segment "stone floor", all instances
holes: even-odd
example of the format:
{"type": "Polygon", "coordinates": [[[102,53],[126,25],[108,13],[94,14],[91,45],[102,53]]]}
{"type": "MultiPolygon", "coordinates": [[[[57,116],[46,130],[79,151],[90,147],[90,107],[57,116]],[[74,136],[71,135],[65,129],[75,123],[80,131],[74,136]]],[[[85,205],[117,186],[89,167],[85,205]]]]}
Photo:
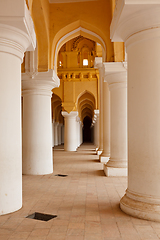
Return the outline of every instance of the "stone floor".
{"type": "Polygon", "coordinates": [[[43,176],[23,176],[23,208],[17,212],[0,217],[0,240],[76,240],[145,240],[150,239],[155,240],[160,239],[160,223],[142,220],[131,217],[123,213],[119,207],[119,200],[124,194],[127,184],[127,179],[124,177],[105,177],[103,171],[103,165],[99,161],[94,149],[93,145],[81,145],[78,152],[64,152],[63,147],[56,147],[53,152],[54,156],[54,174],[43,176]],[[27,215],[37,211],[38,212],[57,215],[58,217],[47,222],[25,218],[27,215]],[[67,177],[59,177],[54,175],[57,174],[67,174],[67,177]]]}

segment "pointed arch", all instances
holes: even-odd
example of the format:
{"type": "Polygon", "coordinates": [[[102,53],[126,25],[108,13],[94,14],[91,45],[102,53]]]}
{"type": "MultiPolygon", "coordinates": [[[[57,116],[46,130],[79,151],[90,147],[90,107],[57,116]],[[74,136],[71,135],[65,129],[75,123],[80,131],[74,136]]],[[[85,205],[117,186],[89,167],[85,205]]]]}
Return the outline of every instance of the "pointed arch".
{"type": "Polygon", "coordinates": [[[83,122],[84,117],[88,116],[89,117],[92,119],[94,114],[94,109],[96,108],[96,104],[94,95],[90,92],[87,90],[86,90],[79,94],[79,95],[77,99],[77,107],[79,114],[80,117],[83,122]]]}
{"type": "Polygon", "coordinates": [[[88,38],[94,41],[99,43],[102,47],[103,57],[104,62],[106,59],[106,45],[103,39],[104,39],[104,37],[102,33],[95,27],[90,25],[83,21],[81,21],[79,20],[68,25],[61,29],[55,36],[53,40],[51,52],[51,68],[53,68],[56,72],[57,70],[57,59],[58,53],[61,47],[68,41],[80,35],[84,37],[88,38]],[[89,29],[93,29],[92,31],[89,29]]]}

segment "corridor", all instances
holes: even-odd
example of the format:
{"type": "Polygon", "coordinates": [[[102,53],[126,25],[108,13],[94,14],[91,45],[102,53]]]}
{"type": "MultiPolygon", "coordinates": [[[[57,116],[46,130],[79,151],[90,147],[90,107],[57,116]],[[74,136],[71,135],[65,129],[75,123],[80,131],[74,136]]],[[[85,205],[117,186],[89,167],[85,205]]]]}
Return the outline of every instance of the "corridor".
{"type": "Polygon", "coordinates": [[[84,144],[75,152],[64,152],[62,146],[55,147],[53,152],[54,160],[54,173],[49,175],[41,176],[23,176],[23,208],[16,212],[8,215],[0,216],[0,240],[58,240],[133,240],[160,239],[160,223],[142,220],[128,216],[119,209],[119,202],[124,193],[127,186],[127,181],[126,177],[105,177],[103,170],[103,164],[99,160],[94,150],[94,146],[90,144],[84,144]],[[37,212],[57,215],[57,217],[47,222],[25,218],[28,215],[37,212]],[[69,176],[63,177],[54,175],[63,174],[69,176]]]}

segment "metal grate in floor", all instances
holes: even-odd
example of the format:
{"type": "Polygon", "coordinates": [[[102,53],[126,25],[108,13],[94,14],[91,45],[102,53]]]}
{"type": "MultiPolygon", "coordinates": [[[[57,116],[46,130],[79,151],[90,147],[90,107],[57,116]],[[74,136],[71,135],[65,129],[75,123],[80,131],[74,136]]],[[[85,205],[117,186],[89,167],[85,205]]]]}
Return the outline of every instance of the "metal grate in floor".
{"type": "Polygon", "coordinates": [[[36,212],[32,214],[27,216],[26,218],[34,219],[44,221],[48,221],[52,219],[57,217],[57,215],[53,215],[45,214],[37,212],[36,212]]]}

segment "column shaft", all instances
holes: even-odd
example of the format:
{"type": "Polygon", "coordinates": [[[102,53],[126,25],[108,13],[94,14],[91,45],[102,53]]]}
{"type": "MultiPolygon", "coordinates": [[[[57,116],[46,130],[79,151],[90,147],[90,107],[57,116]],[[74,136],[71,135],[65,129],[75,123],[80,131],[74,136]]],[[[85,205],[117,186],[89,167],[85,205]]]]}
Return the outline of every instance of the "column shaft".
{"type": "Polygon", "coordinates": [[[104,166],[104,170],[107,176],[127,176],[127,75],[126,70],[122,63],[108,63],[108,65],[106,65],[106,71],[108,71],[108,74],[105,79],[108,82],[110,91],[110,107],[111,129],[110,127],[111,132],[110,153],[110,158],[106,165],[104,166]]]}
{"type": "Polygon", "coordinates": [[[62,139],[62,124],[60,123],[58,127],[58,145],[61,145],[62,139]]]}
{"type": "Polygon", "coordinates": [[[22,74],[23,100],[23,144],[22,148],[23,154],[23,174],[41,175],[45,174],[49,174],[53,172],[53,167],[52,144],[52,131],[51,108],[51,98],[52,94],[51,90],[56,86],[55,80],[57,80],[54,76],[53,70],[49,70],[48,72],[42,72],[37,74],[33,79],[29,78],[27,74],[22,74]]]}
{"type": "Polygon", "coordinates": [[[54,145],[57,146],[58,146],[58,127],[59,123],[57,122],[55,122],[54,125],[54,145]]]}
{"type": "Polygon", "coordinates": [[[21,64],[23,60],[24,52],[29,48],[34,49],[36,40],[31,18],[24,0],[18,8],[17,7],[18,1],[14,1],[15,8],[13,10],[14,14],[11,14],[9,6],[13,5],[11,0],[7,1],[0,1],[0,77],[0,110],[1,114],[0,121],[0,189],[0,215],[7,214],[19,210],[22,206],[22,150],[21,127],[21,64]],[[31,39],[29,34],[33,34],[31,39]]]}
{"type": "Polygon", "coordinates": [[[54,120],[53,118],[52,127],[52,147],[54,147],[54,120]]]}
{"type": "Polygon", "coordinates": [[[103,84],[103,152],[100,157],[100,161],[106,163],[108,162],[110,155],[110,94],[108,84],[109,83],[105,82],[103,84]]]}
{"type": "Polygon", "coordinates": [[[76,151],[77,149],[77,125],[76,118],[78,114],[77,112],[70,112],[69,114],[66,112],[62,112],[62,116],[63,115],[65,119],[64,118],[65,122],[65,127],[64,144],[64,150],[67,151],[76,151]]]}
{"type": "Polygon", "coordinates": [[[128,187],[125,197],[121,201],[121,209],[132,215],[152,220],[156,220],[160,221],[160,211],[157,209],[160,205],[160,194],[159,175],[160,161],[159,163],[160,155],[160,146],[159,148],[160,138],[160,84],[159,80],[160,76],[160,70],[159,66],[160,62],[160,57],[158,53],[160,50],[159,40],[160,42],[160,28],[156,30],[149,30],[144,33],[144,39],[138,33],[134,40],[142,39],[133,45],[128,42],[127,48],[128,58],[128,64],[130,64],[128,75],[128,129],[128,137],[129,141],[128,146],[129,168],[128,187]],[[152,36],[153,33],[153,39],[148,39],[145,35],[152,36]],[[150,208],[150,210],[147,214],[145,208],[150,208]],[[136,203],[135,209],[133,212],[132,207],[136,203]],[[159,37],[155,38],[154,37],[158,33],[159,37]],[[157,61],[153,63],[152,59],[157,61]],[[145,62],[141,60],[145,58],[145,62]]]}

